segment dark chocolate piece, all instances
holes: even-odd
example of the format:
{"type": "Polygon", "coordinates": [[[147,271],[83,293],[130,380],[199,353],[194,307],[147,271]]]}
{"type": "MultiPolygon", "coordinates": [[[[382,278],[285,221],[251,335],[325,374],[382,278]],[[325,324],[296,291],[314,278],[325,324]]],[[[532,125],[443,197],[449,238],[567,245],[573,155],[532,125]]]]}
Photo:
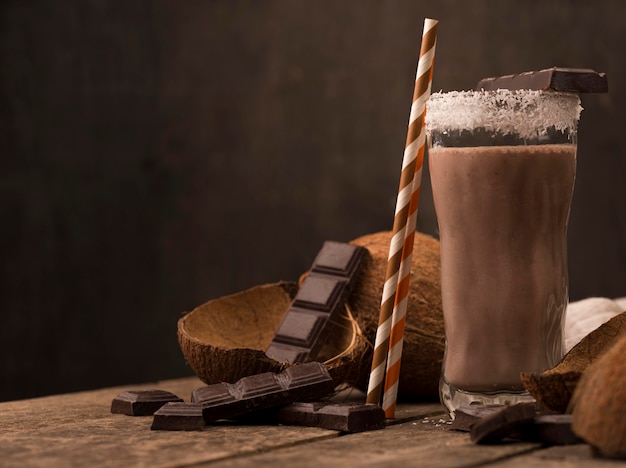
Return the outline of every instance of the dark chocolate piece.
{"type": "Polygon", "coordinates": [[[364,256],[366,252],[365,248],[351,244],[332,241],[326,241],[314,261],[310,271],[311,274],[320,275],[329,275],[346,279],[348,290],[352,289],[358,278],[358,272],[364,256]]]}
{"type": "Polygon", "coordinates": [[[202,406],[202,411],[205,422],[209,423],[221,419],[231,419],[244,414],[282,406],[298,401],[307,401],[320,399],[331,393],[334,389],[334,384],[325,366],[317,362],[311,362],[290,367],[278,374],[270,373],[264,373],[245,377],[233,384],[223,383],[207,386],[196,390],[192,396],[193,400],[202,406]]]}
{"type": "Polygon", "coordinates": [[[543,90],[577,93],[608,93],[608,81],[605,73],[599,73],[590,69],[581,69],[553,67],[547,69],[497,77],[484,78],[478,82],[475,89],[489,91],[499,89],[519,90],[520,89],[543,90]]]}
{"type": "Polygon", "coordinates": [[[499,442],[515,433],[526,424],[532,422],[536,414],[535,403],[521,403],[504,407],[498,410],[493,414],[480,419],[471,426],[470,433],[470,437],[472,441],[478,444],[489,444],[499,442]]]}
{"type": "Polygon", "coordinates": [[[203,430],[205,426],[205,422],[202,413],[202,407],[199,403],[171,402],[166,404],[154,413],[154,417],[151,429],[156,430],[185,431],[203,430]]]}
{"type": "MultiPolygon", "coordinates": [[[[504,437],[553,445],[566,445],[580,443],[581,439],[573,433],[571,426],[572,414],[544,413],[546,414],[536,414],[534,418],[511,429],[504,437]]],[[[470,432],[476,423],[497,413],[507,407],[503,405],[472,405],[456,408],[455,417],[449,429],[470,432]]]]}
{"type": "Polygon", "coordinates": [[[183,400],[173,393],[156,389],[149,390],[134,390],[121,393],[112,400],[111,409],[111,413],[123,414],[131,416],[144,416],[151,415],[168,402],[182,402],[183,400]]]}
{"type": "Polygon", "coordinates": [[[279,409],[276,416],[278,424],[316,427],[347,432],[360,432],[385,428],[385,412],[377,405],[357,403],[297,402],[279,409]]]}
{"type": "Polygon", "coordinates": [[[324,342],[320,339],[329,323],[343,310],[345,302],[356,281],[366,249],[362,247],[327,240],[318,254],[309,272],[298,291],[266,352],[268,356],[280,362],[293,363],[315,360],[324,342]]]}
{"type": "Polygon", "coordinates": [[[473,424],[484,418],[492,415],[503,408],[506,405],[486,405],[478,404],[476,405],[470,405],[457,408],[454,412],[454,419],[450,425],[450,429],[461,431],[469,432],[473,424]]]}
{"type": "Polygon", "coordinates": [[[572,418],[572,414],[538,414],[531,423],[525,425],[519,429],[519,433],[514,436],[526,441],[539,442],[552,445],[569,445],[583,442],[572,430],[571,426],[572,418]]]}

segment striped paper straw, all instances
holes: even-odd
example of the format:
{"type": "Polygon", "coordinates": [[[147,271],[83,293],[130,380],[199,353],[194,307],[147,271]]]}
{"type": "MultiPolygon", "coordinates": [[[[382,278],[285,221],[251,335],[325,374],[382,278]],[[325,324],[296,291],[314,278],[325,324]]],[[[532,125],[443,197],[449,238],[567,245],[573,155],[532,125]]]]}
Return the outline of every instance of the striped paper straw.
{"type": "Polygon", "coordinates": [[[425,130],[426,102],[430,95],[436,42],[437,20],[425,19],[424,30],[416,78],[416,83],[409,121],[409,127],[406,144],[407,148],[414,146],[411,150],[416,153],[415,175],[413,181],[400,264],[398,275],[398,280],[392,316],[382,406],[387,418],[393,418],[395,414],[405,322],[411,272],[412,256],[413,251],[420,191],[425,142],[425,130]]]}
{"type": "MultiPolygon", "coordinates": [[[[399,353],[401,354],[404,325],[404,316],[406,312],[406,299],[410,277],[411,256],[413,245],[421,176],[425,138],[423,128],[424,123],[425,103],[430,94],[432,71],[436,40],[437,21],[426,18],[424,24],[424,28],[405,148],[389,252],[387,269],[381,302],[381,306],[366,401],[375,404],[383,404],[384,410],[383,389],[390,387],[385,382],[390,379],[394,380],[395,373],[399,376],[399,353]],[[391,367],[387,364],[390,357],[394,360],[391,367]],[[404,309],[398,309],[397,304],[404,304],[404,309]],[[398,346],[397,333],[401,334],[398,346]]],[[[397,392],[397,376],[391,385],[389,397],[385,397],[391,418],[395,412],[395,396],[397,392]]]]}

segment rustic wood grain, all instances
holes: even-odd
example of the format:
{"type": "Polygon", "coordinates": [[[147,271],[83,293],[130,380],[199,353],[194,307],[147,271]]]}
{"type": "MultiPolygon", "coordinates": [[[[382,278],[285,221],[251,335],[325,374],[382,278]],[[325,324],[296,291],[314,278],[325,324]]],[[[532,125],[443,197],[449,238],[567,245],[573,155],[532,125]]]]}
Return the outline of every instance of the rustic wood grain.
{"type": "MultiPolygon", "coordinates": [[[[214,462],[234,457],[245,457],[251,454],[338,437],[340,432],[323,429],[280,426],[250,426],[225,423],[213,425],[200,432],[184,432],[150,431],[152,417],[132,417],[110,413],[111,400],[123,390],[157,388],[170,391],[188,401],[193,388],[203,385],[197,377],[139,385],[134,385],[12,402],[0,403],[0,422],[2,429],[0,436],[0,466],[165,466],[182,466],[206,462],[214,462]]],[[[413,419],[442,410],[438,403],[398,408],[398,421],[413,419]]],[[[339,399],[360,399],[362,392],[342,392],[339,399]]]]}
{"type": "MultiPolygon", "coordinates": [[[[1,467],[78,466],[102,467],[137,466],[163,467],[186,466],[209,466],[232,467],[265,465],[309,467],[330,466],[479,466],[483,465],[515,467],[538,466],[596,466],[604,460],[593,459],[588,445],[544,448],[539,444],[521,443],[481,446],[471,443],[467,434],[450,430],[447,417],[438,403],[401,403],[397,410],[397,418],[383,430],[352,434],[344,434],[336,431],[305,427],[250,425],[227,423],[212,425],[203,431],[187,432],[150,431],[151,417],[132,417],[110,413],[110,401],[120,392],[133,389],[159,388],[170,391],[188,400],[192,390],[202,384],[196,377],[138,385],[134,385],[27,400],[0,403],[0,463],[1,467]]],[[[363,400],[364,394],[357,390],[347,390],[335,397],[340,400],[363,400]]]]}
{"type": "Polygon", "coordinates": [[[613,467],[622,467],[626,465],[626,462],[622,461],[593,457],[590,447],[586,444],[578,444],[571,446],[556,446],[522,455],[505,461],[496,465],[503,468],[580,468],[613,467]]]}
{"type": "Polygon", "coordinates": [[[232,459],[222,465],[228,467],[259,466],[265,465],[311,467],[318,466],[367,467],[408,466],[475,466],[496,461],[537,449],[540,445],[527,443],[486,446],[477,446],[470,441],[467,434],[449,430],[448,425],[439,421],[445,421],[443,415],[431,419],[405,422],[381,431],[368,432],[319,441],[305,447],[289,447],[262,454],[232,459]]]}

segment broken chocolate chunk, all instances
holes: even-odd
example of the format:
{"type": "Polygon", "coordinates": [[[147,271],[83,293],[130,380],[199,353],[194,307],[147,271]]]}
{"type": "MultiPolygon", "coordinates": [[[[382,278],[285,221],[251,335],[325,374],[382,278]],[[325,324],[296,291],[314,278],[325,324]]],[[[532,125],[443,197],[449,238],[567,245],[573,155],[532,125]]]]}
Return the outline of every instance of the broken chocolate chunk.
{"type": "Polygon", "coordinates": [[[450,429],[469,432],[473,424],[474,424],[484,418],[492,415],[503,408],[506,405],[500,405],[496,404],[492,405],[487,405],[480,404],[476,405],[470,405],[457,408],[454,412],[454,418],[450,426],[450,429]]]}
{"type": "Polygon", "coordinates": [[[526,424],[532,422],[536,414],[535,402],[531,403],[521,403],[503,407],[492,414],[481,419],[473,424],[470,429],[470,437],[472,441],[478,444],[488,444],[497,443],[517,432],[526,424]]]}
{"type": "Polygon", "coordinates": [[[144,416],[151,415],[168,402],[182,402],[183,400],[173,393],[156,389],[149,390],[132,390],[121,393],[112,400],[111,409],[111,413],[122,414],[133,416],[144,416]]]}
{"type": "Polygon", "coordinates": [[[572,414],[537,414],[531,424],[530,423],[521,427],[516,437],[528,441],[539,442],[552,445],[568,445],[583,442],[573,431],[571,426],[572,418],[572,414]]]}
{"type": "Polygon", "coordinates": [[[171,402],[166,404],[154,413],[154,417],[151,429],[156,430],[185,431],[203,430],[205,426],[205,422],[202,413],[202,406],[196,403],[176,402],[171,402]]]}

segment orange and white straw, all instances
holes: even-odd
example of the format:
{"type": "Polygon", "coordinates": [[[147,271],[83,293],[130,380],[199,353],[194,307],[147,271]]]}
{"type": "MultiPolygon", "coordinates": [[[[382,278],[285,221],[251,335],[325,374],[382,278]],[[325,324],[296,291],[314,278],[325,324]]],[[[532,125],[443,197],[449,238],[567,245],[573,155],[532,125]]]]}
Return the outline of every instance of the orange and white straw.
{"type": "Polygon", "coordinates": [[[425,141],[424,125],[426,102],[430,96],[438,21],[426,18],[425,20],[409,122],[391,239],[386,273],[372,363],[372,368],[367,393],[367,402],[382,405],[388,418],[394,417],[398,385],[411,266],[420,190],[425,141]]]}

